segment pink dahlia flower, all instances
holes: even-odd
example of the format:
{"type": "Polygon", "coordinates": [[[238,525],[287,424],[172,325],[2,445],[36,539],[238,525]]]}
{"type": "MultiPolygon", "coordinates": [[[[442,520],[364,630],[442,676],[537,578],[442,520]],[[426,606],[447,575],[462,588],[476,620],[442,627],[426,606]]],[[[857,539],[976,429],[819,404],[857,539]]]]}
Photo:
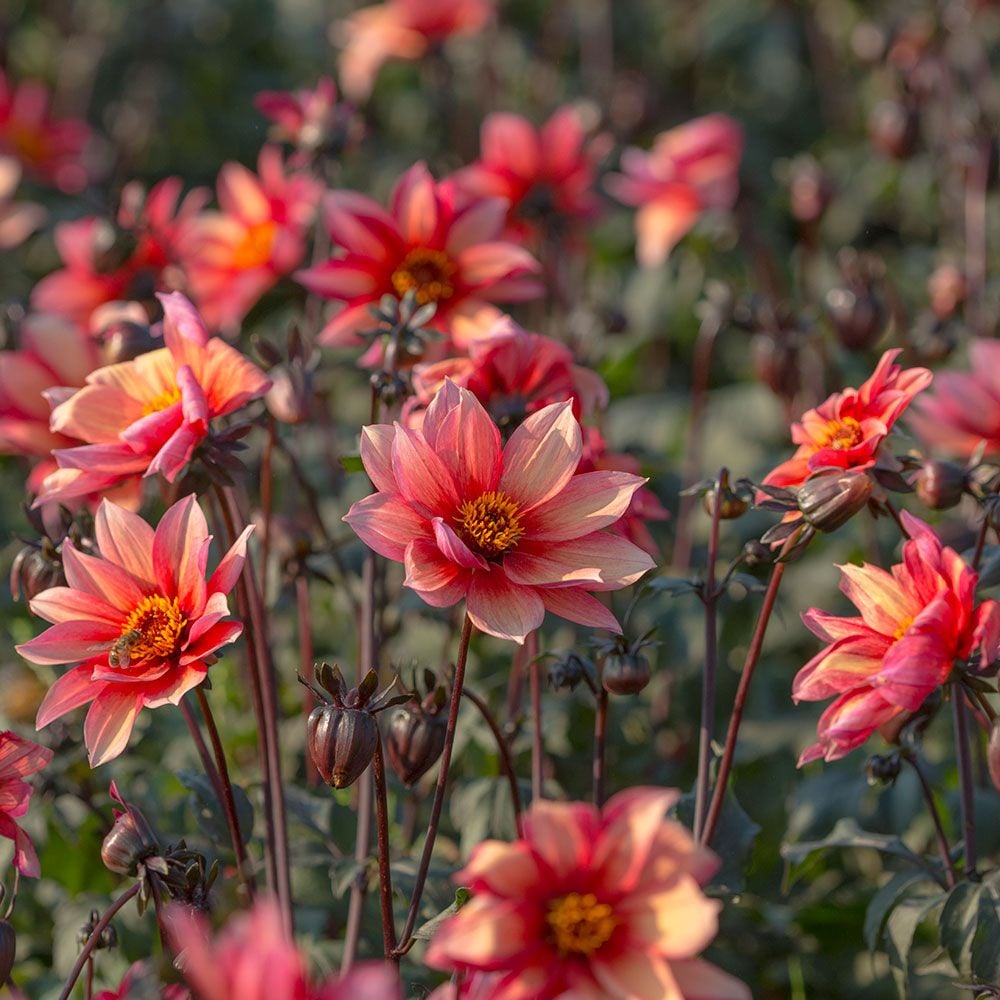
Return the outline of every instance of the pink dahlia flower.
{"type": "Polygon", "coordinates": [[[1000,450],[1000,343],[986,338],[974,338],[969,345],[970,372],[939,372],[936,377],[934,391],[922,397],[907,418],[916,433],[929,445],[958,456],[969,457],[983,444],[987,454],[996,455],[1000,450]]]}
{"type": "Polygon", "coordinates": [[[848,388],[832,395],[817,408],[807,411],[791,429],[792,440],[799,446],[793,457],[772,470],[763,480],[764,484],[780,487],[798,487],[818,469],[836,468],[848,471],[862,471],[881,463],[893,467],[896,462],[882,445],[896,422],[918,393],[929,385],[934,375],[925,368],[904,369],[893,361],[902,351],[895,349],[885,352],[873,374],[858,389],[848,388]]]}
{"type": "Polygon", "coordinates": [[[309,291],[343,304],[319,336],[322,343],[333,345],[359,344],[357,333],[375,325],[369,308],[387,294],[400,298],[412,289],[419,304],[436,303],[437,309],[432,325],[450,335],[461,350],[488,330],[503,314],[491,303],[530,300],[543,294],[538,262],[525,250],[501,239],[508,205],[503,199],[478,198],[458,206],[453,185],[435,183],[425,165],[420,162],[409,169],[396,184],[388,213],[369,197],[350,191],[333,191],[325,201],[325,219],[333,242],[344,253],[322,264],[299,272],[296,277],[309,291]]]}
{"type": "Polygon", "coordinates": [[[9,250],[18,246],[42,225],[47,213],[42,206],[31,202],[13,200],[21,178],[21,168],[16,159],[6,156],[0,156],[0,250],[9,250]]]}
{"type": "Polygon", "coordinates": [[[51,415],[51,430],[88,443],[54,452],[60,469],[44,481],[38,503],[102,491],[135,478],[160,473],[172,483],[209,433],[211,422],[264,395],[271,383],[263,372],[220,338],[210,337],[197,311],[183,295],[177,293],[159,296],[165,312],[164,333],[165,347],[139,356],[133,360],[92,371],[82,389],[57,404],[51,415]]]}
{"type": "Polygon", "coordinates": [[[928,695],[947,680],[956,662],[974,659],[973,670],[990,665],[1000,653],[1000,604],[990,599],[977,604],[974,597],[979,575],[952,549],[944,546],[928,525],[904,511],[901,518],[911,537],[903,546],[903,561],[887,572],[873,565],[841,565],[841,589],[862,613],[860,617],[836,617],[814,608],[802,615],[807,628],[830,644],[799,671],[793,683],[794,701],[815,701],[837,696],[819,719],[818,742],[803,752],[798,765],[820,758],[836,760],[865,742],[876,729],[900,713],[918,709],[928,695]]]}
{"type": "Polygon", "coordinates": [[[225,164],[218,175],[217,192],[221,211],[201,213],[184,231],[183,260],[190,292],[210,329],[234,329],[261,296],[303,261],[306,234],[311,224],[321,192],[321,184],[303,172],[286,172],[280,149],[267,144],[260,150],[257,174],[235,161],[225,164]]]}
{"type": "Polygon", "coordinates": [[[336,85],[331,77],[325,76],[318,80],[314,88],[291,91],[262,91],[255,96],[254,105],[258,112],[273,123],[271,134],[275,141],[286,142],[301,151],[312,152],[323,149],[339,149],[352,132],[358,132],[362,126],[353,109],[339,101],[336,85]]]}
{"type": "Polygon", "coordinates": [[[261,899],[249,913],[235,914],[213,940],[208,922],[203,914],[181,904],[172,904],[167,911],[166,922],[169,938],[178,956],[177,963],[199,1000],[398,1000],[401,991],[397,975],[380,962],[356,966],[343,978],[331,978],[317,986],[310,978],[304,956],[284,932],[280,912],[273,900],[261,899]]]}
{"type": "Polygon", "coordinates": [[[591,592],[615,590],[631,584],[654,565],[647,553],[606,529],[621,516],[644,479],[624,473],[603,471],[574,476],[582,454],[581,432],[569,402],[549,405],[527,418],[502,449],[499,430],[473,394],[447,381],[427,410],[421,430],[376,424],[363,429],[360,456],[378,492],[353,505],[345,519],[368,546],[383,556],[406,565],[405,583],[433,607],[450,607],[464,597],[469,618],[482,631],[519,642],[541,625],[546,610],[582,625],[621,631],[616,618],[591,592]]]}
{"type": "Polygon", "coordinates": [[[649,153],[630,147],[621,156],[622,173],[610,175],[606,182],[608,191],[623,204],[636,206],[637,258],[644,267],[656,267],[664,262],[677,242],[687,233],[706,210],[732,208],[738,193],[738,172],[743,146],[742,130],[737,122],[722,114],[712,114],[688,122],[659,135],[649,153]]]}
{"type": "Polygon", "coordinates": [[[431,941],[425,961],[434,968],[472,973],[470,995],[482,1000],[579,998],[583,1000],[750,1000],[746,985],[696,956],[716,937],[720,902],[706,898],[701,888],[719,866],[714,854],[697,844],[681,825],[664,817],[680,796],[676,790],[638,787],[617,794],[600,810],[590,804],[537,801],[524,816],[524,838],[511,844],[489,840],[477,846],[455,881],[473,890],[473,899],[442,925],[431,941]]]}
{"type": "Polygon", "coordinates": [[[16,648],[25,659],[38,664],[80,663],[53,683],[39,708],[35,726],[39,729],[83,704],[91,703],[83,730],[92,768],[117,757],[125,748],[141,708],[178,704],[183,695],[203,681],[216,651],[242,634],[243,624],[229,619],[227,596],[241,574],[251,527],[246,528],[206,582],[205,577],[210,540],[205,518],[193,494],[169,507],[155,530],[141,518],[105,500],[94,519],[98,556],[82,553],[66,540],[61,549],[67,586],[45,589],[28,604],[33,613],[54,624],[38,637],[16,648]]]}
{"type": "Polygon", "coordinates": [[[31,839],[14,821],[27,812],[33,788],[23,779],[43,769],[52,760],[53,752],[10,731],[0,732],[0,836],[14,841],[14,866],[23,875],[36,878],[40,875],[38,858],[31,839]]]}

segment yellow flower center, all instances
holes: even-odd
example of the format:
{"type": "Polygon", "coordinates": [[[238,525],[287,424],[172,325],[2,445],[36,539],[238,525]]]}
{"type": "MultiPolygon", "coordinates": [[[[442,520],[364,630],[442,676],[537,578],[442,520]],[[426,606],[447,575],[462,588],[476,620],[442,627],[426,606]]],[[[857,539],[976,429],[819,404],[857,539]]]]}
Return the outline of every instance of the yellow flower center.
{"type": "Polygon", "coordinates": [[[278,226],[274,221],[269,220],[251,225],[233,251],[232,263],[235,269],[246,270],[265,265],[269,260],[278,226]]]}
{"type": "Polygon", "coordinates": [[[841,420],[830,420],[820,435],[820,446],[837,450],[847,450],[861,443],[863,437],[863,433],[860,423],[852,417],[846,417],[841,420]]]}
{"type": "Polygon", "coordinates": [[[563,955],[574,954],[588,956],[599,949],[609,940],[618,922],[609,904],[599,902],[594,894],[571,893],[550,903],[546,917],[556,949],[563,955]]]}
{"type": "Polygon", "coordinates": [[[518,505],[505,492],[489,491],[475,499],[463,502],[456,513],[454,520],[457,532],[468,545],[486,558],[495,558],[514,547],[524,532],[518,512],[518,505]]]}
{"type": "Polygon", "coordinates": [[[176,598],[168,599],[160,595],[151,595],[139,602],[122,625],[120,638],[113,644],[109,653],[109,666],[124,668],[130,664],[153,658],[166,658],[173,655],[178,651],[181,634],[187,623],[176,598]]]}
{"type": "Polygon", "coordinates": [[[900,621],[893,635],[894,640],[900,640],[912,624],[913,620],[912,616],[904,618],[900,621]]]}
{"type": "Polygon", "coordinates": [[[164,410],[181,400],[181,393],[178,385],[173,385],[145,403],[142,411],[144,416],[164,410]]]}
{"type": "Polygon", "coordinates": [[[422,247],[418,247],[409,252],[391,276],[391,283],[400,298],[411,289],[415,290],[416,301],[420,305],[451,298],[454,293],[454,285],[451,279],[457,270],[456,266],[444,252],[422,247]]]}

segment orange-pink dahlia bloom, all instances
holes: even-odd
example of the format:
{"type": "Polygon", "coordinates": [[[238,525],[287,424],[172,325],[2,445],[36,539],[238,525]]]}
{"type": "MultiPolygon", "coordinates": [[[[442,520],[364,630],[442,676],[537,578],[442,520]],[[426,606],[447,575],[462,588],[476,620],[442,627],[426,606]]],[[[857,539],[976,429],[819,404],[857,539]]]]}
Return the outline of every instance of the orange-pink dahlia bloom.
{"type": "Polygon", "coordinates": [[[802,616],[807,628],[830,644],[799,671],[792,686],[795,701],[816,701],[838,696],[819,719],[818,742],[801,754],[800,765],[816,759],[836,760],[865,742],[876,729],[903,711],[916,711],[931,692],[947,680],[956,662],[970,661],[972,671],[989,666],[1000,653],[1000,604],[990,599],[977,604],[974,596],[979,575],[951,548],[945,547],[926,524],[904,511],[901,518],[911,538],[903,546],[903,562],[892,567],[890,572],[869,564],[841,566],[841,589],[861,612],[860,617],[836,617],[813,607],[802,616]]]}
{"type": "Polygon", "coordinates": [[[798,487],[817,470],[829,468],[861,472],[878,464],[895,467],[895,460],[882,445],[896,422],[918,393],[927,387],[933,379],[932,373],[924,368],[905,369],[893,362],[902,351],[894,349],[885,352],[874,372],[858,389],[848,388],[832,395],[817,408],[809,410],[791,428],[792,441],[799,446],[793,457],[775,468],[763,480],[764,484],[779,487],[798,487]]]}
{"type": "Polygon", "coordinates": [[[167,909],[165,921],[169,938],[178,957],[177,963],[199,1000],[398,1000],[401,990],[397,975],[381,963],[368,963],[356,966],[342,978],[332,977],[320,984],[313,983],[304,956],[286,934],[277,904],[272,899],[261,899],[247,912],[234,915],[214,938],[205,915],[182,904],[173,904],[167,909]]]}
{"type": "Polygon", "coordinates": [[[84,554],[66,540],[61,550],[67,585],[44,590],[30,601],[31,612],[54,624],[43,633],[16,648],[25,659],[38,664],[79,663],[53,684],[38,710],[35,726],[39,729],[83,704],[91,703],[83,730],[92,768],[113,759],[124,750],[140,710],[178,703],[185,693],[202,682],[217,650],[242,634],[243,624],[230,619],[227,597],[242,571],[250,528],[246,528],[206,582],[210,537],[203,512],[192,494],[168,508],[155,530],[139,516],[105,500],[94,517],[98,555],[84,554]]]}
{"type": "Polygon", "coordinates": [[[1000,450],[1000,343],[990,339],[974,338],[969,343],[970,372],[942,372],[937,374],[933,392],[920,397],[907,419],[910,426],[927,444],[953,455],[969,457],[983,444],[987,454],[996,455],[1000,450]]]}
{"type": "Polygon", "coordinates": [[[460,350],[490,329],[503,314],[491,303],[530,300],[544,294],[537,261],[524,249],[501,239],[508,205],[503,199],[481,198],[459,203],[453,184],[436,183],[423,163],[417,163],[397,181],[388,212],[371,199],[354,191],[333,191],[325,200],[325,220],[334,245],[343,250],[339,256],[297,273],[296,278],[311,292],[342,304],[320,335],[320,342],[331,345],[359,344],[357,334],[376,325],[369,308],[387,294],[400,298],[411,290],[419,304],[436,303],[437,311],[431,325],[451,336],[460,350]]]}
{"type": "Polygon", "coordinates": [[[51,415],[51,430],[88,443],[54,452],[60,469],[45,480],[38,503],[103,491],[134,478],[162,473],[168,481],[174,481],[209,433],[211,423],[264,395],[271,383],[264,373],[219,337],[210,337],[197,311],[183,295],[159,295],[165,314],[163,327],[166,346],[126,362],[101,368],[89,374],[84,387],[57,405],[51,415]]]}
{"type": "Polygon", "coordinates": [[[441,926],[431,941],[425,961],[434,968],[472,973],[470,995],[482,1000],[557,1000],[749,1000],[751,994],[746,985],[696,956],[715,938],[721,903],[706,897],[701,889],[718,867],[716,855],[697,845],[685,828],[664,816],[680,797],[674,789],[638,787],[614,795],[601,810],[589,804],[536,801],[523,817],[524,838],[511,844],[489,840],[477,846],[455,880],[473,891],[473,899],[441,926]]]}
{"type": "Polygon", "coordinates": [[[38,858],[33,844],[28,834],[17,825],[16,820],[27,812],[34,788],[23,779],[48,766],[54,752],[8,730],[0,733],[0,836],[12,840],[14,844],[14,866],[23,875],[36,878],[40,875],[38,858]]]}
{"type": "Polygon", "coordinates": [[[421,430],[385,425],[368,426],[362,431],[361,457],[377,492],[353,505],[345,519],[371,549],[406,566],[405,583],[433,607],[450,607],[465,597],[468,616],[479,630],[519,642],[541,625],[546,610],[581,625],[621,631],[615,616],[590,592],[615,590],[633,583],[654,565],[648,554],[607,529],[623,514],[643,478],[619,472],[596,472],[575,476],[582,452],[581,432],[569,402],[552,404],[527,417],[502,448],[500,431],[472,393],[447,381],[426,412],[421,430]]]}
{"type": "Polygon", "coordinates": [[[739,124],[724,114],[712,114],[685,123],[658,135],[650,153],[630,146],[621,156],[622,173],[609,175],[606,181],[607,191],[624,204],[636,206],[637,259],[644,267],[654,267],[663,263],[679,240],[690,230],[706,210],[732,208],[738,193],[738,173],[743,147],[743,134],[739,124]]]}

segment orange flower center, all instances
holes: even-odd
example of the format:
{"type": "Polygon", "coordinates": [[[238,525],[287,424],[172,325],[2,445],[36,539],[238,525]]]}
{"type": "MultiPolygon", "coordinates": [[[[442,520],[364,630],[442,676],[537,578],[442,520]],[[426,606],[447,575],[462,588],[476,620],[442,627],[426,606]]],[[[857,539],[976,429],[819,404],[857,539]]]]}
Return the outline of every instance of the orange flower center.
{"type": "Polygon", "coordinates": [[[894,640],[900,640],[913,623],[913,616],[901,619],[893,635],[894,640]]]}
{"type": "Polygon", "coordinates": [[[455,291],[452,279],[457,269],[455,265],[444,252],[428,248],[418,247],[409,252],[391,276],[391,282],[397,294],[401,297],[411,290],[415,290],[416,301],[420,305],[451,298],[455,291]]]}
{"type": "Polygon", "coordinates": [[[840,420],[830,420],[820,435],[820,447],[831,448],[837,450],[847,450],[861,443],[863,439],[863,433],[860,423],[852,417],[846,417],[840,420]]]}
{"type": "Polygon", "coordinates": [[[109,666],[124,668],[130,664],[152,658],[164,658],[174,655],[178,650],[181,634],[187,622],[180,608],[177,598],[168,599],[160,595],[151,595],[139,602],[123,623],[119,639],[113,644],[109,653],[109,666]]]}
{"type": "Polygon", "coordinates": [[[164,410],[181,400],[181,393],[179,387],[174,385],[159,394],[144,404],[142,412],[144,416],[164,410]]]}
{"type": "Polygon", "coordinates": [[[241,270],[247,270],[262,266],[268,263],[277,230],[277,224],[270,220],[251,225],[233,251],[232,263],[234,268],[241,270]]]}
{"type": "Polygon", "coordinates": [[[599,902],[594,894],[570,893],[551,902],[546,913],[546,921],[550,929],[552,941],[561,955],[574,954],[588,956],[599,949],[608,941],[619,922],[609,904],[599,902]]]}
{"type": "Polygon", "coordinates": [[[464,541],[486,558],[495,558],[513,548],[524,533],[516,502],[503,492],[490,491],[473,500],[467,500],[458,508],[454,520],[457,531],[464,541]]]}

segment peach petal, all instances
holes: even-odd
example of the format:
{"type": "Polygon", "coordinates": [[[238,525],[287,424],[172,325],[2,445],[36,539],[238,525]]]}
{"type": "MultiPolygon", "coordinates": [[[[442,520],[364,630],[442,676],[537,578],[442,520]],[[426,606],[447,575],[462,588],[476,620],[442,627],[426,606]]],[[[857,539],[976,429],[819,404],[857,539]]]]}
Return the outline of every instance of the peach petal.
{"type": "Polygon", "coordinates": [[[71,542],[65,542],[62,548],[63,566],[68,586],[73,589],[94,595],[127,613],[146,596],[147,588],[136,578],[113,563],[81,552],[75,548],[71,542]]]}
{"type": "Polygon", "coordinates": [[[467,596],[467,612],[474,625],[481,630],[502,639],[509,639],[522,644],[529,633],[540,627],[544,618],[545,608],[540,596],[533,588],[518,585],[510,581],[501,568],[495,567],[488,572],[478,571],[473,573],[467,596]]]}
{"type": "Polygon", "coordinates": [[[211,539],[205,517],[193,493],[178,501],[164,514],[155,531],[152,552],[158,589],[165,596],[178,598],[181,606],[188,615],[199,615],[204,607],[206,598],[206,573],[208,548],[211,539]]]}
{"type": "Polygon", "coordinates": [[[55,681],[46,694],[39,707],[36,718],[36,730],[42,729],[53,721],[80,706],[89,702],[103,690],[106,685],[92,681],[92,664],[83,664],[70,670],[55,681]]]}
{"type": "Polygon", "coordinates": [[[453,478],[443,460],[427,445],[422,436],[397,424],[395,436],[392,445],[392,467],[402,497],[418,512],[428,517],[439,516],[450,516],[460,504],[460,498],[453,478]]]}
{"type": "Polygon", "coordinates": [[[142,705],[142,695],[129,690],[118,691],[109,683],[95,698],[87,714],[84,725],[84,740],[89,752],[90,767],[94,768],[118,756],[126,747],[139,711],[142,705]]]}
{"type": "Polygon", "coordinates": [[[574,475],[565,488],[549,500],[532,510],[528,524],[530,536],[533,540],[564,541],[577,538],[609,526],[618,520],[627,509],[635,492],[649,480],[617,471],[597,471],[574,475]]]}
{"type": "Polygon", "coordinates": [[[392,445],[395,435],[395,429],[392,425],[379,424],[366,426],[362,429],[360,444],[360,457],[375,489],[387,493],[397,493],[399,488],[392,470],[392,445]]]}
{"type": "Polygon", "coordinates": [[[427,521],[406,504],[387,493],[375,493],[355,503],[343,519],[369,548],[388,559],[400,562],[404,560],[406,547],[417,538],[428,539],[431,533],[427,521]]]}
{"type": "Polygon", "coordinates": [[[543,875],[529,846],[522,842],[511,844],[491,840],[482,842],[474,848],[466,865],[455,877],[461,884],[470,886],[474,892],[487,891],[498,897],[515,899],[535,896],[546,892],[543,875]]]}
{"type": "Polygon", "coordinates": [[[251,525],[244,528],[234,543],[222,558],[206,585],[206,591],[210,596],[207,603],[211,604],[212,598],[218,594],[228,594],[234,587],[244,567],[249,537],[253,532],[256,526],[251,525]]]}
{"type": "Polygon", "coordinates": [[[440,551],[449,561],[453,562],[466,569],[479,569],[489,571],[489,565],[483,557],[473,552],[468,547],[459,537],[452,528],[439,517],[435,517],[431,521],[436,542],[440,551]]]}
{"type": "Polygon", "coordinates": [[[487,971],[508,968],[524,952],[535,947],[542,933],[539,909],[514,900],[499,900],[488,897],[479,897],[468,902],[458,913],[443,924],[432,939],[424,961],[433,968],[469,967],[487,971]]]}
{"type": "Polygon", "coordinates": [[[641,266],[654,269],[664,263],[677,242],[691,229],[698,217],[699,205],[697,198],[687,189],[679,185],[669,196],[659,198],[643,206],[638,210],[635,221],[637,240],[636,257],[641,266]]]}
{"type": "Polygon", "coordinates": [[[474,498],[496,487],[501,467],[501,442],[499,430],[476,397],[467,390],[459,388],[447,378],[425,413],[422,433],[429,446],[443,459],[453,477],[461,497],[474,498]]]}
{"type": "Polygon", "coordinates": [[[592,595],[579,587],[565,587],[563,588],[540,588],[539,593],[547,611],[576,624],[592,628],[606,629],[617,634],[621,633],[621,627],[613,612],[592,595]]]}
{"type": "Polygon", "coordinates": [[[420,538],[408,543],[404,555],[405,574],[404,585],[416,591],[425,602],[435,607],[449,607],[465,596],[469,587],[470,573],[443,557],[435,542],[420,538]]]}
{"type": "Polygon", "coordinates": [[[689,876],[680,876],[670,888],[657,892],[642,892],[623,901],[616,910],[625,916],[630,940],[637,946],[671,960],[689,958],[699,953],[712,941],[718,931],[718,916],[723,904],[705,896],[696,882],[689,876]]]}
{"type": "Polygon", "coordinates": [[[59,586],[47,589],[30,600],[29,607],[33,614],[55,624],[70,622],[91,621],[100,622],[117,628],[122,620],[122,612],[107,602],[93,594],[83,594],[68,587],[59,586]]]}
{"type": "Polygon", "coordinates": [[[840,589],[859,609],[866,624],[883,635],[893,636],[900,623],[913,617],[918,610],[914,601],[905,594],[896,580],[888,573],[879,567],[867,564],[860,566],[845,564],[838,567],[842,574],[840,589]]]}
{"type": "Polygon", "coordinates": [[[585,803],[569,803],[540,800],[534,802],[523,817],[524,837],[536,855],[548,868],[557,881],[588,867],[592,846],[599,830],[599,814],[595,807],[585,803]]]}
{"type": "Polygon", "coordinates": [[[404,173],[397,184],[392,197],[392,214],[398,222],[403,238],[413,245],[426,245],[432,240],[438,227],[439,213],[434,181],[425,164],[421,162],[415,164],[404,173]]]}
{"type": "Polygon", "coordinates": [[[864,684],[880,671],[883,657],[891,645],[890,640],[880,636],[876,638],[860,637],[851,637],[835,642],[811,660],[797,673],[792,685],[792,696],[795,701],[815,701],[838,695],[848,688],[864,684]]]}
{"type": "Polygon", "coordinates": [[[524,585],[545,586],[579,584],[590,590],[618,589],[634,582],[655,565],[650,555],[620,535],[603,531],[563,542],[557,546],[548,546],[543,543],[525,542],[505,557],[504,568],[511,580],[524,585]]]}
{"type": "Polygon", "coordinates": [[[685,1000],[752,1000],[752,993],[746,984],[702,959],[689,959],[682,961],[671,961],[670,969],[685,1000]]]}
{"type": "Polygon", "coordinates": [[[473,246],[497,239],[501,232],[508,212],[508,202],[502,198],[483,198],[472,203],[470,207],[458,214],[452,224],[445,245],[445,249],[449,256],[454,257],[473,246]]]}
{"type": "Polygon", "coordinates": [[[549,405],[528,417],[512,435],[503,451],[503,469],[498,488],[512,497],[527,511],[550,499],[566,486],[575,472],[582,453],[582,439],[579,425],[573,415],[571,401],[549,405]]]}
{"type": "MultiPolygon", "coordinates": [[[[168,704],[177,705],[186,693],[203,682],[207,674],[207,664],[196,662],[190,662],[180,669],[172,671],[164,676],[158,683],[148,684],[143,687],[141,705],[153,709],[168,704]]],[[[242,632],[242,626],[238,623],[231,623],[237,625],[242,632]]]]}
{"type": "Polygon", "coordinates": [[[95,519],[95,535],[99,551],[103,557],[115,563],[137,578],[151,584],[154,579],[152,552],[154,532],[150,525],[141,517],[105,499],[100,504],[95,519]]]}
{"type": "Polygon", "coordinates": [[[619,997],[631,1000],[686,1000],[667,963],[657,957],[641,951],[630,950],[612,958],[604,958],[599,952],[591,959],[591,969],[598,982],[607,992],[609,997],[619,997]]]}

